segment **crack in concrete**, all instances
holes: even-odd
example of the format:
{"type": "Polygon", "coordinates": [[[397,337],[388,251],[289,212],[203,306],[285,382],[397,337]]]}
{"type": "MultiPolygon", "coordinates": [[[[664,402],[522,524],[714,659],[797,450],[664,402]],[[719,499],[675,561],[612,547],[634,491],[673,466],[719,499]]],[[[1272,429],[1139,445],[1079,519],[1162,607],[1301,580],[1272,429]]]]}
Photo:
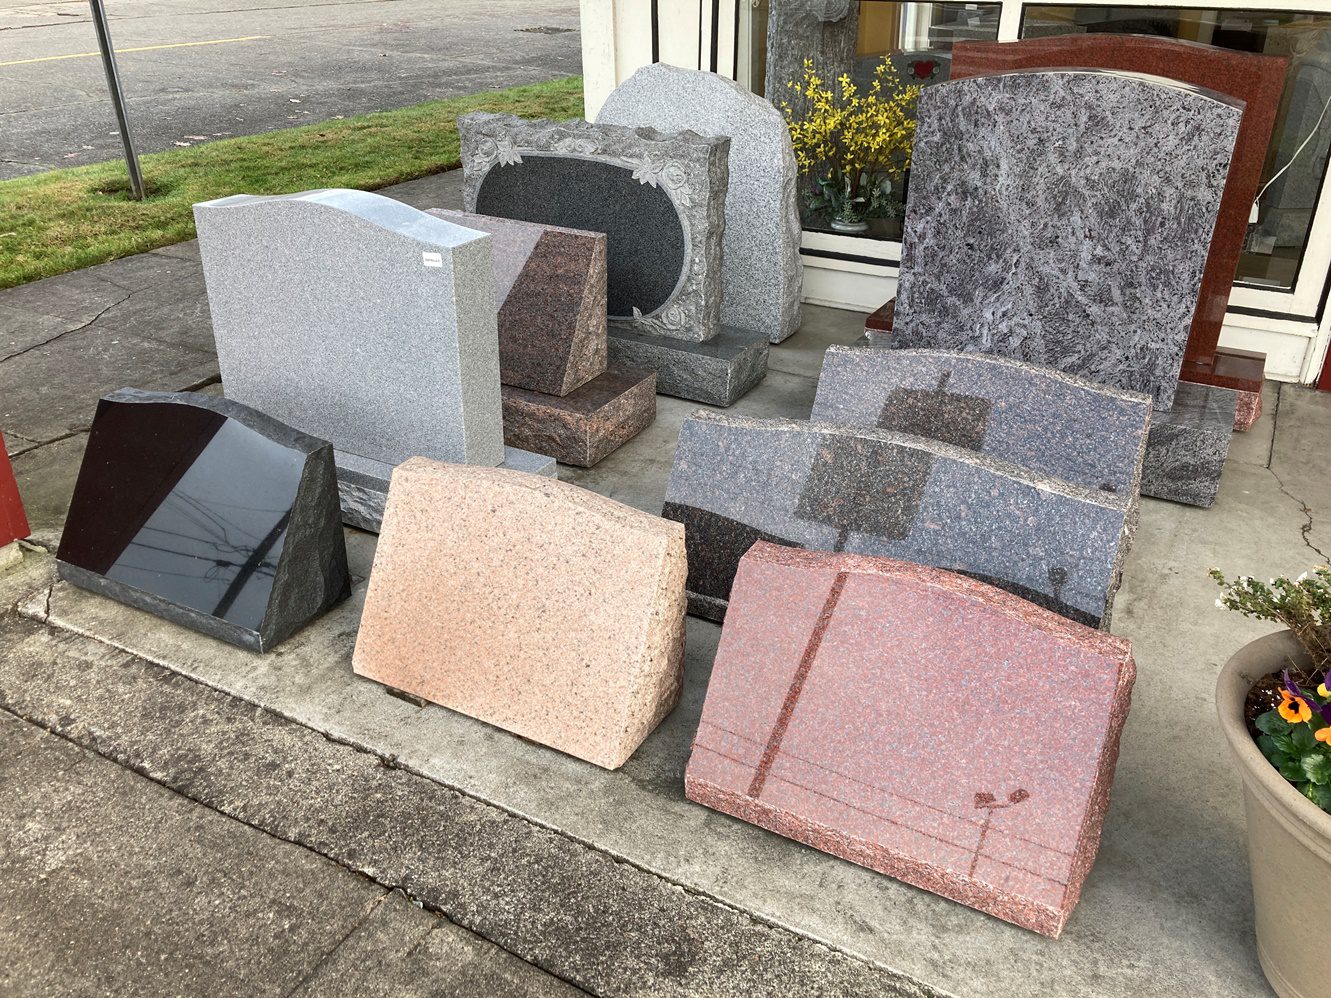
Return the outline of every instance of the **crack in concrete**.
{"type": "Polygon", "coordinates": [[[1306,504],[1302,499],[1288,491],[1278,473],[1272,468],[1267,468],[1276,480],[1280,492],[1297,504],[1306,521],[1300,528],[1301,537],[1304,544],[1320,558],[1323,564],[1331,562],[1331,557],[1311,542],[1310,535],[1314,525],[1314,509],[1306,504]]]}
{"type": "Polygon", "coordinates": [[[32,452],[51,444],[57,443],[70,438],[81,434],[87,432],[88,427],[81,427],[55,437],[35,443],[31,446],[20,449],[10,453],[9,456],[11,460],[32,452]]]}
{"type": "MultiPolygon", "coordinates": [[[[89,328],[112,309],[117,307],[130,299],[138,291],[129,291],[124,296],[100,310],[91,318],[85,322],[73,328],[54,335],[48,339],[31,345],[16,352],[0,358],[0,364],[13,360],[30,352],[48,345],[66,336],[89,328]]],[[[128,290],[110,281],[105,281],[111,286],[123,291],[128,290]]]]}
{"type": "MultiPolygon", "coordinates": [[[[63,731],[57,726],[26,716],[5,702],[0,706],[0,712],[32,725],[78,749],[126,769],[162,788],[173,795],[274,839],[297,847],[322,858],[343,870],[366,879],[385,889],[378,901],[396,892],[418,907],[435,915],[542,973],[557,979],[584,994],[591,994],[577,983],[523,957],[477,931],[451,918],[446,911],[434,904],[416,896],[402,884],[388,882],[345,863],[329,853],[250,821],[226,809],[201,800],[178,789],[149,771],[146,766],[130,758],[120,751],[103,751],[103,740],[89,732],[86,743],[63,731]]],[[[330,956],[369,917],[361,919],[325,957],[330,956]]],[[[139,658],[129,653],[131,659],[139,658]]]]}
{"type": "Polygon", "coordinates": [[[41,445],[40,441],[25,436],[10,429],[5,437],[6,448],[8,456],[12,458],[22,451],[41,445]],[[12,446],[14,450],[7,450],[12,446]]]}
{"type": "Polygon", "coordinates": [[[1331,557],[1311,542],[1311,532],[1314,526],[1314,509],[1303,500],[1288,490],[1279,474],[1274,467],[1275,447],[1276,435],[1279,431],[1279,419],[1284,390],[1284,385],[1277,387],[1276,403],[1272,416],[1272,429],[1271,444],[1266,467],[1276,481],[1279,491],[1299,506],[1300,511],[1305,518],[1305,522],[1300,529],[1301,538],[1306,547],[1318,555],[1323,563],[1331,562],[1331,557]]]}
{"type": "MultiPolygon", "coordinates": [[[[71,438],[89,432],[91,424],[77,427],[67,432],[51,438],[37,442],[9,453],[8,457],[13,460],[42,448],[71,438]]],[[[210,375],[202,379],[172,390],[178,392],[193,392],[221,382],[220,375],[210,375]]],[[[14,432],[12,436],[27,440],[31,439],[14,432]]]]}
{"type": "Polygon", "coordinates": [[[291,998],[304,988],[355,933],[370,919],[381,904],[395,892],[391,889],[386,889],[367,904],[360,915],[351,926],[320,958],[300,980],[284,994],[283,998],[291,998]]]}

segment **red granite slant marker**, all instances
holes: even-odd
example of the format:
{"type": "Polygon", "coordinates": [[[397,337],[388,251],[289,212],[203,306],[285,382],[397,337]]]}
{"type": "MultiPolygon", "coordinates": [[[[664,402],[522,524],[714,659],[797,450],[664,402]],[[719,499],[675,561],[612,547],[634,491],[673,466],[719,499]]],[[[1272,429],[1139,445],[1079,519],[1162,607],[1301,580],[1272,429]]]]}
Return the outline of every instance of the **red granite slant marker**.
{"type": "Polygon", "coordinates": [[[20,496],[2,435],[0,435],[0,548],[17,539],[29,536],[30,528],[20,496]]]}
{"type": "Polygon", "coordinates": [[[1046,935],[1060,935],[1095,858],[1135,672],[1128,641],[1074,623],[989,585],[946,571],[878,557],[800,550],[759,542],[741,560],[684,786],[690,799],[1046,935]]]}

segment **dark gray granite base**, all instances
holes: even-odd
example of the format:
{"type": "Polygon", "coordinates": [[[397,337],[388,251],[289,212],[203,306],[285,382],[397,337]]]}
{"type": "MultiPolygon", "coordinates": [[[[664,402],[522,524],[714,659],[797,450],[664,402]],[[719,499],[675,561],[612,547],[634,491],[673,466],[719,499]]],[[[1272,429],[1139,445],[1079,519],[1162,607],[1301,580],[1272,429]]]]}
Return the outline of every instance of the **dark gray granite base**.
{"type": "MultiPolygon", "coordinates": [[[[390,465],[337,451],[336,460],[343,524],[373,533],[379,533],[393,468],[390,465]]],[[[554,458],[505,446],[505,460],[499,467],[557,478],[557,466],[554,458]]]]}
{"type": "Polygon", "coordinates": [[[705,342],[697,343],[638,333],[612,323],[609,330],[610,362],[655,370],[657,377],[657,393],[721,407],[730,406],[765,377],[770,343],[765,335],[723,327],[717,336],[705,342]]]}
{"type": "Polygon", "coordinates": [[[1233,430],[1239,394],[1236,390],[1179,381],[1171,410],[1154,412],[1143,465],[1141,495],[1202,507],[1210,507],[1215,501],[1233,430]]]}

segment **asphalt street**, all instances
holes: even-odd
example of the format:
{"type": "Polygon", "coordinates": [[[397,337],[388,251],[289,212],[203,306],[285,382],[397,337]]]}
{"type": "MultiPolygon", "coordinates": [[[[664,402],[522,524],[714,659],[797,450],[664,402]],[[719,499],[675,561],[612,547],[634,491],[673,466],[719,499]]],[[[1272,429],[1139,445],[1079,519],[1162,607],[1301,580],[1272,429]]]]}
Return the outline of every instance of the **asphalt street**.
{"type": "MultiPolygon", "coordinates": [[[[129,106],[133,133],[142,153],[539,81],[581,72],[577,0],[294,0],[272,4],[248,0],[106,0],[112,37],[129,106]]],[[[34,3],[0,0],[0,179],[119,157],[121,149],[87,0],[57,0],[34,3]]]]}

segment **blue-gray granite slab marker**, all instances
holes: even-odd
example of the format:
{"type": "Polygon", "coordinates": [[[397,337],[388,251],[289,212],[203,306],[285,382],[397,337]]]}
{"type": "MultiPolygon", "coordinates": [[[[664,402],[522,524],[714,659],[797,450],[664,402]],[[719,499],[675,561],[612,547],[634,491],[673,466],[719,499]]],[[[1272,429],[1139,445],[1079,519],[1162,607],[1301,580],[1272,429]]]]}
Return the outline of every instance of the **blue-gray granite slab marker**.
{"type": "Polygon", "coordinates": [[[768,101],[727,78],[714,73],[657,63],[640,68],[605,99],[596,123],[650,127],[669,132],[687,129],[703,135],[730,137],[730,147],[723,244],[721,322],[726,326],[763,332],[775,344],[799,329],[802,268],[799,251],[801,232],[797,195],[797,166],[786,122],[780,112],[768,101]]]}
{"type": "Polygon", "coordinates": [[[728,138],[576,121],[556,122],[477,112],[458,119],[467,211],[606,234],[610,362],[656,370],[658,392],[719,405],[730,404],[765,376],[768,333],[726,327],[721,323],[723,241],[730,142],[728,138]]]}
{"type": "Polygon", "coordinates": [[[1180,381],[1171,410],[1154,414],[1144,461],[1141,490],[1143,495],[1202,507],[1210,507],[1215,501],[1233,433],[1233,426],[1239,393],[1235,390],[1180,381]]]}
{"type": "Polygon", "coordinates": [[[932,347],[996,353],[1152,396],[1157,410],[1171,405],[1241,117],[1241,107],[1222,95],[1154,77],[1084,70],[1051,70],[976,77],[929,86],[920,99],[892,342],[897,347],[932,347]]]}
{"type": "Polygon", "coordinates": [[[231,400],[191,393],[165,393],[120,389],[99,401],[57,554],[58,575],[69,582],[211,636],[256,651],[266,651],[351,593],[332,446],[231,400]]]}
{"type": "Polygon", "coordinates": [[[224,390],[229,397],[333,443],[343,481],[346,522],[376,531],[390,476],[379,472],[413,456],[478,465],[501,465],[554,474],[554,460],[503,448],[492,237],[455,225],[378,194],[332,189],[269,197],[238,195],[193,206],[224,390]]]}
{"type": "Polygon", "coordinates": [[[662,515],[686,524],[691,613],[721,620],[739,560],[756,540],[805,548],[879,555],[959,571],[1010,591],[1082,623],[1107,628],[1131,524],[1130,498],[1039,475],[1015,464],[949,444],[901,433],[784,419],[755,419],[701,410],[683,423],[662,515]]]}
{"type": "Polygon", "coordinates": [[[1134,498],[1140,491],[1143,459],[1151,416],[1151,397],[1094,383],[1058,371],[992,355],[939,350],[897,349],[833,345],[826,352],[810,419],[924,436],[1010,461],[1043,476],[1062,479],[1092,489],[1134,498]]]}

